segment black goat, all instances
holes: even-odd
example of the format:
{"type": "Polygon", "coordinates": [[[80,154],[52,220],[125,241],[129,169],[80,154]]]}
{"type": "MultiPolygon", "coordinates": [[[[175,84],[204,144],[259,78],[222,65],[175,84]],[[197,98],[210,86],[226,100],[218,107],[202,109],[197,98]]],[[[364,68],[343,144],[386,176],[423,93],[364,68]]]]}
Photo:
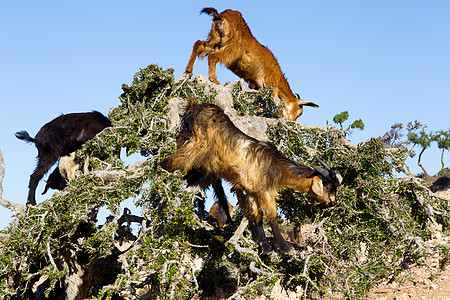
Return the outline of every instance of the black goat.
{"type": "Polygon", "coordinates": [[[38,162],[36,168],[30,177],[27,204],[35,205],[35,191],[38,183],[60,156],[66,156],[79,149],[87,141],[91,139],[105,128],[111,126],[110,120],[97,111],[85,113],[73,113],[59,116],[43,126],[33,139],[26,131],[20,131],[15,134],[17,138],[34,143],[38,150],[38,162]]]}
{"type": "Polygon", "coordinates": [[[54,171],[48,176],[47,180],[46,185],[42,194],[43,195],[49,190],[47,189],[52,189],[63,190],[67,185],[67,180],[62,176],[58,167],[54,169],[54,171]]]}

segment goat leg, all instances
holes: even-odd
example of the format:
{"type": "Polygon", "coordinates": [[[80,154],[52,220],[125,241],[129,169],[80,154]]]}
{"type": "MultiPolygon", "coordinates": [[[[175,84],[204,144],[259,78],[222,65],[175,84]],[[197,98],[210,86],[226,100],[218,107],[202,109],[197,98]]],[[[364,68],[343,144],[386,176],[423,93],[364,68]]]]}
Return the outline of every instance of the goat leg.
{"type": "Polygon", "coordinates": [[[225,224],[232,224],[234,225],[232,221],[228,204],[225,193],[223,188],[222,181],[223,180],[219,179],[214,181],[212,185],[213,185],[214,192],[221,208],[224,210],[226,217],[227,218],[225,224]]]}
{"type": "Polygon", "coordinates": [[[276,221],[276,219],[268,219],[269,223],[271,227],[275,242],[281,253],[286,254],[290,254],[293,249],[292,247],[283,237],[276,221]]]}
{"type": "Polygon", "coordinates": [[[257,213],[257,216],[250,212],[252,210],[250,200],[243,192],[239,187],[236,186],[232,189],[236,192],[236,196],[240,207],[243,214],[248,220],[248,227],[254,239],[261,248],[262,250],[262,254],[269,254],[273,250],[264,232],[262,215],[257,213]]]}
{"type": "Polygon", "coordinates": [[[203,51],[204,53],[206,48],[205,45],[208,41],[205,41],[197,40],[194,45],[193,48],[190,58],[186,67],[183,76],[189,78],[193,75],[193,69],[194,63],[197,57],[197,56],[202,55],[203,57],[203,51]]]}
{"type": "Polygon", "coordinates": [[[47,155],[38,155],[38,164],[36,168],[30,176],[29,187],[29,191],[27,200],[27,204],[36,205],[35,192],[39,182],[42,178],[48,171],[53,164],[57,161],[58,157],[56,153],[51,153],[47,155]]]}
{"type": "Polygon", "coordinates": [[[262,254],[266,255],[272,252],[273,249],[268,240],[265,234],[263,227],[263,221],[262,217],[255,220],[249,220],[249,230],[251,231],[254,238],[259,246],[260,246],[262,250],[262,254]]]}
{"type": "Polygon", "coordinates": [[[215,53],[211,53],[208,57],[209,76],[209,80],[214,83],[219,85],[220,83],[217,78],[216,73],[216,66],[219,61],[216,55],[213,54],[215,53]]]}
{"type": "Polygon", "coordinates": [[[198,216],[200,220],[204,220],[205,216],[205,200],[202,194],[201,193],[197,193],[199,194],[196,194],[198,210],[197,212],[197,216],[198,216]]]}

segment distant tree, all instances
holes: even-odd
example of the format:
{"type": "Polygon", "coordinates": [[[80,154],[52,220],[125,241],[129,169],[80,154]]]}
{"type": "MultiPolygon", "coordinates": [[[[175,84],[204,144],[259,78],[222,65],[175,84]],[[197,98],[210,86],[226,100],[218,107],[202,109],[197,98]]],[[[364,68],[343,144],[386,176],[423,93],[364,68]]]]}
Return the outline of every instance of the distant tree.
{"type": "MultiPolygon", "coordinates": [[[[426,149],[430,146],[431,142],[435,140],[435,137],[432,132],[427,133],[425,130],[426,129],[426,125],[420,124],[420,127],[414,127],[414,129],[421,129],[418,133],[417,130],[410,130],[407,136],[408,140],[414,145],[418,145],[422,147],[422,149],[419,154],[418,159],[418,163],[419,167],[423,170],[424,174],[428,177],[430,176],[424,167],[421,163],[421,159],[422,155],[426,149]]],[[[417,120],[416,123],[418,123],[417,120]]]]}
{"type": "MultiPolygon", "coordinates": [[[[422,146],[422,149],[419,155],[418,164],[422,169],[424,171],[425,175],[429,176],[427,172],[421,163],[421,157],[424,151],[430,146],[431,142],[435,140],[435,136],[431,133],[426,133],[425,131],[426,125],[421,123],[417,120],[406,123],[406,127],[401,123],[396,123],[391,126],[391,130],[385,133],[382,138],[382,142],[386,148],[401,148],[403,147],[407,149],[407,152],[410,157],[414,157],[416,153],[414,151],[414,147],[417,145],[422,146]],[[403,133],[406,128],[406,135],[403,133]]],[[[414,175],[410,171],[408,166],[405,163],[406,170],[403,171],[409,176],[414,175]]]]}
{"type": "Polygon", "coordinates": [[[404,136],[403,132],[402,134],[403,128],[403,124],[401,123],[396,123],[391,126],[391,130],[385,133],[383,137],[382,138],[383,144],[384,144],[386,148],[399,148],[408,144],[408,141],[401,141],[401,140],[404,136]]]}
{"type": "Polygon", "coordinates": [[[343,126],[343,123],[348,120],[349,116],[349,115],[348,111],[344,111],[339,114],[335,115],[333,119],[333,122],[339,125],[341,130],[343,131],[345,136],[346,136],[351,133],[351,129],[357,129],[364,130],[365,126],[365,125],[361,119],[356,120],[345,129],[343,126]]]}
{"type": "Polygon", "coordinates": [[[438,145],[438,148],[442,150],[441,157],[441,162],[442,166],[441,170],[443,170],[445,168],[444,159],[444,154],[445,150],[450,150],[450,129],[449,129],[445,131],[444,130],[438,131],[435,135],[435,139],[438,145]]]}

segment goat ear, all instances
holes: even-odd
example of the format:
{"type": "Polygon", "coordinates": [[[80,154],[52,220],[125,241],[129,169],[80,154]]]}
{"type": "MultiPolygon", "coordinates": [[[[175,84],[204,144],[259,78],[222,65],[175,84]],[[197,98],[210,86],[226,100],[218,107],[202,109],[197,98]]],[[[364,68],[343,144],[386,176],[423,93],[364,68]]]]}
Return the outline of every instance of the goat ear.
{"type": "Polygon", "coordinates": [[[297,93],[295,93],[295,95],[297,99],[297,104],[300,106],[304,106],[319,107],[319,105],[314,102],[310,101],[306,101],[302,100],[299,94],[297,93]]]}
{"type": "Polygon", "coordinates": [[[312,184],[311,188],[314,193],[319,197],[323,195],[323,185],[322,178],[321,180],[318,176],[314,176],[312,180],[312,184]]]}
{"type": "Polygon", "coordinates": [[[299,99],[298,98],[297,103],[300,106],[306,106],[317,107],[318,109],[319,105],[314,102],[310,101],[306,101],[299,99]]]}

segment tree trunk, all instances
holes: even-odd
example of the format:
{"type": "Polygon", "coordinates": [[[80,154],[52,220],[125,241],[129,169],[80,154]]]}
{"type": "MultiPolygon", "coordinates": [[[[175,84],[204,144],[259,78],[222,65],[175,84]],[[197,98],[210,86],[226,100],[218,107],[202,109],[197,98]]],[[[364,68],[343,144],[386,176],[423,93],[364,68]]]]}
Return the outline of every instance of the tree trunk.
{"type": "Polygon", "coordinates": [[[5,174],[4,161],[1,150],[0,151],[0,205],[1,205],[8,209],[15,215],[21,214],[22,213],[26,210],[26,206],[24,205],[14,203],[7,200],[3,198],[3,188],[2,184],[4,177],[5,174]]]}
{"type": "Polygon", "coordinates": [[[430,177],[430,176],[423,166],[420,161],[421,159],[421,157],[426,148],[423,148],[419,155],[418,160],[418,165],[420,166],[424,173],[426,177],[430,177]]]}

